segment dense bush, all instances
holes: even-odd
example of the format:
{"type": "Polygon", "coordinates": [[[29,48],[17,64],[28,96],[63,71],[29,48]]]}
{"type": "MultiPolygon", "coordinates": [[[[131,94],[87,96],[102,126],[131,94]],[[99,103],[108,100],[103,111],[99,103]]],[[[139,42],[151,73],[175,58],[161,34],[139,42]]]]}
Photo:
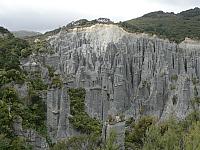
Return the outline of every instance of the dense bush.
{"type": "Polygon", "coordinates": [[[25,80],[25,75],[21,72],[15,69],[11,69],[6,71],[5,69],[0,69],[0,87],[3,85],[11,82],[15,82],[17,84],[23,84],[25,80]]]}
{"type": "Polygon", "coordinates": [[[0,149],[3,150],[30,150],[33,148],[28,144],[27,144],[24,138],[18,137],[13,138],[13,140],[11,140],[4,135],[5,134],[0,134],[0,149]]]}
{"type": "Polygon", "coordinates": [[[76,136],[59,142],[53,146],[52,150],[81,150],[85,149],[89,150],[98,149],[98,146],[99,148],[101,142],[99,137],[94,135],[79,135],[81,136],[76,136]]]}
{"type": "Polygon", "coordinates": [[[13,131],[13,121],[16,116],[20,116],[22,119],[23,128],[31,128],[37,130],[40,134],[46,135],[46,127],[45,123],[46,117],[46,111],[45,104],[37,93],[38,89],[40,91],[47,88],[47,87],[40,78],[33,78],[29,79],[25,74],[23,70],[21,70],[20,65],[20,59],[23,49],[28,49],[29,45],[26,41],[19,39],[15,38],[12,36],[9,36],[0,38],[0,149],[11,150],[26,149],[30,148],[25,141],[25,139],[20,138],[15,135],[13,131]],[[15,84],[23,84],[29,82],[29,93],[28,97],[22,98],[18,96],[16,89],[12,87],[15,84]],[[27,99],[29,101],[27,104],[27,99]]]}
{"type": "Polygon", "coordinates": [[[160,11],[147,14],[142,17],[119,23],[119,25],[123,27],[126,30],[130,32],[145,32],[151,34],[155,34],[159,36],[164,38],[168,38],[169,40],[174,41],[178,43],[182,41],[187,37],[195,39],[199,39],[200,37],[200,28],[199,24],[200,16],[200,10],[199,8],[195,8],[187,11],[182,12],[178,14],[170,13],[165,13],[160,11]]]}
{"type": "Polygon", "coordinates": [[[51,87],[56,87],[61,88],[63,85],[63,83],[60,77],[58,76],[54,76],[56,77],[53,77],[51,85],[51,87]]]}
{"type": "Polygon", "coordinates": [[[35,90],[42,91],[42,90],[46,90],[47,88],[47,86],[41,78],[34,78],[36,79],[31,79],[31,82],[30,80],[32,88],[35,90]]]}
{"type": "Polygon", "coordinates": [[[96,150],[118,150],[120,149],[118,145],[117,144],[116,138],[116,134],[114,130],[112,130],[109,135],[104,142],[99,135],[91,134],[93,135],[82,135],[76,136],[69,138],[68,138],[57,143],[52,147],[52,150],[96,150]]]}
{"type": "Polygon", "coordinates": [[[154,119],[151,117],[142,117],[138,122],[134,122],[134,120],[131,124],[130,121],[128,122],[130,127],[126,132],[125,141],[126,141],[126,145],[127,149],[129,147],[136,149],[137,148],[141,148],[143,145],[144,144],[143,139],[144,138],[146,134],[146,130],[154,123],[154,119]]]}
{"type": "Polygon", "coordinates": [[[183,149],[190,150],[195,149],[195,150],[200,148],[200,136],[199,138],[200,132],[200,121],[199,112],[196,112],[196,111],[187,116],[185,120],[179,121],[176,120],[172,118],[163,122],[157,123],[155,121],[152,117],[143,117],[139,120],[137,121],[133,121],[131,124],[129,120],[129,122],[126,133],[125,143],[126,149],[150,150],[159,150],[163,149],[170,150],[179,150],[183,149]]]}

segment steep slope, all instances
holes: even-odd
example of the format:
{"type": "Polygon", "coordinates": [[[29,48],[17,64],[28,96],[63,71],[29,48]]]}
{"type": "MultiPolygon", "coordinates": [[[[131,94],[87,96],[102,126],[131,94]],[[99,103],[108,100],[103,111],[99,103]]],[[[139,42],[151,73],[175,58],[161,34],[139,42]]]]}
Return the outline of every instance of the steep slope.
{"type": "Polygon", "coordinates": [[[134,32],[145,32],[158,35],[162,37],[166,37],[172,41],[180,42],[184,40],[186,36],[187,37],[191,38],[198,39],[200,38],[200,29],[199,25],[200,21],[200,9],[198,8],[194,8],[177,14],[171,13],[166,13],[162,11],[153,12],[145,15],[141,17],[127,21],[121,23],[121,27],[122,26],[129,31],[134,32]]]}

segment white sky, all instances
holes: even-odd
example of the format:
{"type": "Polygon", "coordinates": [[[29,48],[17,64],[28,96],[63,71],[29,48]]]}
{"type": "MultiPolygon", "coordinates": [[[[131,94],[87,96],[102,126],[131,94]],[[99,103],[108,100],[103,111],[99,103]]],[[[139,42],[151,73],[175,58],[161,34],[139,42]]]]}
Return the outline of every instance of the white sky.
{"type": "Polygon", "coordinates": [[[196,7],[200,7],[200,0],[0,0],[0,26],[4,26],[10,30],[28,30],[39,31],[43,32],[49,30],[51,30],[64,25],[72,21],[85,18],[89,20],[98,18],[102,17],[109,18],[115,22],[127,20],[139,17],[149,12],[161,10],[169,12],[174,12],[176,13],[184,10],[189,9],[196,7]]]}

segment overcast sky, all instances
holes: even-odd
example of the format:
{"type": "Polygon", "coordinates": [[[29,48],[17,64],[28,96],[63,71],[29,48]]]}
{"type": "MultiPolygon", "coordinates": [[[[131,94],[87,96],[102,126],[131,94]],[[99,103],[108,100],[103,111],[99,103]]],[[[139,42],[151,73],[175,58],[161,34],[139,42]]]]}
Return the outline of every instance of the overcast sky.
{"type": "Polygon", "coordinates": [[[109,18],[115,22],[127,20],[135,18],[141,16],[146,13],[154,11],[162,10],[166,12],[173,12],[177,13],[184,10],[196,7],[200,7],[200,0],[0,0],[0,25],[5,27],[12,31],[15,30],[28,30],[44,32],[44,31],[51,30],[64,25],[74,20],[81,19],[89,19],[87,20],[95,19],[101,17],[109,18]]]}

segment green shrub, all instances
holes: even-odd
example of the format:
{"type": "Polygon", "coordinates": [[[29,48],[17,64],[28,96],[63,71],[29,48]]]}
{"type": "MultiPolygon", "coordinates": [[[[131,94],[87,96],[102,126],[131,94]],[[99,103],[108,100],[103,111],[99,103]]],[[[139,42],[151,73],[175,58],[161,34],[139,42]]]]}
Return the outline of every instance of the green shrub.
{"type": "Polygon", "coordinates": [[[48,70],[49,74],[49,77],[52,77],[50,78],[54,77],[54,72],[55,72],[54,68],[50,66],[46,66],[48,70]]]}
{"type": "Polygon", "coordinates": [[[178,79],[178,75],[174,74],[176,75],[173,75],[171,76],[171,80],[177,81],[178,79]]]}
{"type": "Polygon", "coordinates": [[[195,85],[199,83],[199,79],[198,79],[195,77],[192,78],[192,83],[195,85]]]}
{"type": "Polygon", "coordinates": [[[176,86],[172,84],[171,83],[170,88],[171,90],[175,90],[176,88],[176,86]]]}
{"type": "Polygon", "coordinates": [[[34,90],[46,90],[48,86],[45,84],[41,78],[36,78],[31,80],[31,84],[34,90]]]}
{"type": "Polygon", "coordinates": [[[61,88],[63,85],[63,83],[59,76],[55,76],[52,80],[51,87],[56,87],[61,88]]]}
{"type": "Polygon", "coordinates": [[[109,135],[105,142],[104,146],[104,150],[119,150],[120,149],[118,145],[117,144],[117,140],[116,142],[117,135],[115,131],[116,130],[112,130],[109,135]]]}
{"type": "Polygon", "coordinates": [[[34,51],[30,48],[24,48],[26,49],[22,49],[21,52],[21,56],[25,58],[32,54],[32,51],[34,51]]]}
{"type": "Polygon", "coordinates": [[[199,121],[197,122],[192,124],[189,130],[184,137],[184,141],[185,147],[186,150],[199,150],[200,148],[200,123],[199,121]]]}

